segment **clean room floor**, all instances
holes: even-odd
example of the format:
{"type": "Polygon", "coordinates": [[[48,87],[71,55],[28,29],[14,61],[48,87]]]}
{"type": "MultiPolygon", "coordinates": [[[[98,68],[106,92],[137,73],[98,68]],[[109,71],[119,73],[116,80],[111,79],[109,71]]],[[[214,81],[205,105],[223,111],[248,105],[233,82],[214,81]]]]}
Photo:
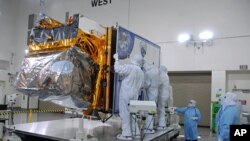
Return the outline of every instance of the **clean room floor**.
{"type": "MultiPolygon", "coordinates": [[[[211,132],[210,129],[211,128],[205,127],[198,127],[198,130],[200,138],[197,140],[204,141],[216,141],[216,134],[211,132]]],[[[183,126],[181,126],[181,130],[180,134],[177,139],[177,141],[185,141],[184,134],[184,130],[183,126]]]]}
{"type": "MultiPolygon", "coordinates": [[[[33,113],[32,120],[34,122],[44,121],[55,120],[69,118],[73,116],[69,114],[53,113],[33,113]]],[[[216,141],[215,134],[211,133],[209,128],[201,127],[198,128],[200,139],[198,140],[203,141],[216,141]]],[[[29,115],[25,113],[21,113],[23,114],[15,114],[14,117],[14,124],[27,123],[29,115]]],[[[184,131],[183,126],[182,126],[180,134],[177,139],[177,141],[185,141],[184,136],[184,131]]]]}

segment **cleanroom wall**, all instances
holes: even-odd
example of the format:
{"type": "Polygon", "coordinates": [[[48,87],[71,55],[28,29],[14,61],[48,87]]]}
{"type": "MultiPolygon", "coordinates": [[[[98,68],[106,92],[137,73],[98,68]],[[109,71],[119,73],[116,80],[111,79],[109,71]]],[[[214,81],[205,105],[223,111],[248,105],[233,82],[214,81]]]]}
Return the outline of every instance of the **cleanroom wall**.
{"type": "MultiPolygon", "coordinates": [[[[161,62],[168,67],[169,71],[212,71],[212,83],[224,77],[213,77],[213,74],[217,74],[215,71],[238,70],[240,65],[250,65],[249,47],[250,41],[250,37],[236,37],[250,34],[250,0],[244,0],[239,1],[235,0],[191,0],[187,1],[179,0],[125,0],[114,0],[109,4],[101,6],[92,7],[91,0],[45,0],[45,11],[48,15],[60,20],[64,21],[66,11],[72,13],[82,13],[86,16],[106,26],[113,26],[117,22],[122,26],[154,42],[158,43],[161,47],[161,62]],[[197,37],[202,30],[210,30],[214,32],[215,38],[225,38],[223,39],[216,39],[213,46],[196,49],[193,46],[187,47],[176,42],[179,33],[188,32],[197,37]]],[[[10,8],[8,15],[15,17],[17,19],[15,25],[10,25],[16,31],[12,31],[12,38],[16,38],[14,47],[16,55],[15,61],[14,70],[18,70],[26,47],[28,16],[30,14],[39,12],[39,1],[29,0],[8,0],[9,5],[13,6],[16,2],[15,8],[10,8]],[[17,12],[19,16],[12,15],[17,12]]],[[[217,88],[212,84],[212,98],[217,88]]],[[[10,38],[5,37],[1,37],[1,41],[10,40],[10,38]]]]}
{"type": "Polygon", "coordinates": [[[153,41],[157,42],[162,48],[162,64],[166,65],[170,71],[211,70],[238,70],[240,64],[250,65],[249,59],[250,29],[250,0],[244,0],[239,1],[235,0],[190,0],[186,1],[180,0],[160,0],[156,1],[150,0],[138,0],[134,1],[130,1],[130,18],[129,29],[146,37],[153,41]],[[206,47],[199,49],[195,49],[193,46],[187,47],[185,45],[169,41],[176,41],[179,34],[184,32],[192,34],[197,40],[199,33],[204,30],[210,30],[214,32],[214,37],[217,38],[231,37],[233,38],[217,39],[214,40],[214,45],[210,47],[206,47]],[[249,35],[247,37],[237,37],[237,36],[249,35]]]}
{"type": "MultiPolygon", "coordinates": [[[[6,0],[0,0],[0,81],[1,89],[2,89],[0,94],[1,100],[0,104],[3,104],[5,100],[5,95],[10,94],[12,94],[16,92],[14,88],[12,87],[12,83],[14,79],[16,70],[14,68],[16,64],[20,63],[21,62],[17,62],[16,57],[18,53],[18,52],[15,51],[17,47],[16,42],[16,38],[18,22],[17,17],[17,12],[19,8],[18,6],[19,1],[11,0],[10,1],[6,0]]],[[[20,99],[16,99],[18,100],[14,106],[19,106],[20,104],[20,99]]]]}

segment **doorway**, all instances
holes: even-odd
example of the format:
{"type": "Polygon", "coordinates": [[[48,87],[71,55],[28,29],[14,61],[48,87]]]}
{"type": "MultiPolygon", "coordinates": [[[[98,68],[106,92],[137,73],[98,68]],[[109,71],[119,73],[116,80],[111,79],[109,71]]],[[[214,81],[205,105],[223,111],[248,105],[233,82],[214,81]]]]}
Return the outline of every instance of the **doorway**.
{"type": "MultiPolygon", "coordinates": [[[[210,125],[210,112],[211,106],[210,108],[211,98],[211,72],[171,72],[169,73],[170,83],[173,88],[173,94],[174,106],[178,107],[182,107],[187,106],[188,101],[192,99],[196,100],[197,104],[197,106],[199,109],[201,113],[202,117],[201,121],[199,122],[199,126],[205,126],[209,127],[210,125]]],[[[180,123],[183,123],[183,116],[180,116],[180,123]]]]}

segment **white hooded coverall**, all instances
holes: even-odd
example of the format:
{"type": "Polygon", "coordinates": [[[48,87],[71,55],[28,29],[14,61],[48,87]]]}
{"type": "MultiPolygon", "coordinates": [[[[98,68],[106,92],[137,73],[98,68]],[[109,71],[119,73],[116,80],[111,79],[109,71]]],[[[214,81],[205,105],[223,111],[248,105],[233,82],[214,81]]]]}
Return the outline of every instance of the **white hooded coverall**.
{"type": "Polygon", "coordinates": [[[169,91],[169,78],[167,72],[168,74],[167,68],[165,66],[161,66],[159,70],[160,75],[159,90],[158,101],[158,105],[157,109],[159,122],[158,125],[159,128],[164,128],[166,127],[166,123],[165,108],[168,102],[170,96],[169,91]]]}
{"type": "Polygon", "coordinates": [[[114,68],[116,73],[123,76],[123,79],[121,83],[121,86],[119,94],[119,114],[121,118],[122,128],[122,136],[125,137],[132,137],[130,124],[132,121],[132,127],[133,135],[137,135],[136,136],[140,135],[138,124],[133,121],[135,120],[130,121],[130,116],[128,106],[130,100],[138,100],[139,93],[141,88],[142,88],[144,80],[144,74],[140,67],[142,63],[142,57],[139,55],[135,55],[131,61],[131,63],[129,64],[120,65],[118,61],[119,60],[116,60],[114,68]],[[136,134],[135,132],[134,130],[136,130],[136,134]]]}
{"type": "MultiPolygon", "coordinates": [[[[159,69],[153,65],[149,64],[145,64],[145,84],[147,100],[151,101],[155,101],[157,103],[158,96],[159,78],[159,69]]],[[[145,129],[144,133],[154,133],[153,127],[154,123],[154,120],[152,115],[148,115],[146,119],[146,122],[145,129]]]]}

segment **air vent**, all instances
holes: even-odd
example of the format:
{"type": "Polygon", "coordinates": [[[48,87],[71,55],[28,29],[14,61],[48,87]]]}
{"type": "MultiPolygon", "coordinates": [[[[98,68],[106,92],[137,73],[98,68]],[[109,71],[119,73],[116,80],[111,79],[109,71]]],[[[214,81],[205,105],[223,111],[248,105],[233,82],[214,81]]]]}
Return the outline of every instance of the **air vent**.
{"type": "Polygon", "coordinates": [[[241,70],[248,70],[248,65],[240,65],[239,68],[241,70]]]}

